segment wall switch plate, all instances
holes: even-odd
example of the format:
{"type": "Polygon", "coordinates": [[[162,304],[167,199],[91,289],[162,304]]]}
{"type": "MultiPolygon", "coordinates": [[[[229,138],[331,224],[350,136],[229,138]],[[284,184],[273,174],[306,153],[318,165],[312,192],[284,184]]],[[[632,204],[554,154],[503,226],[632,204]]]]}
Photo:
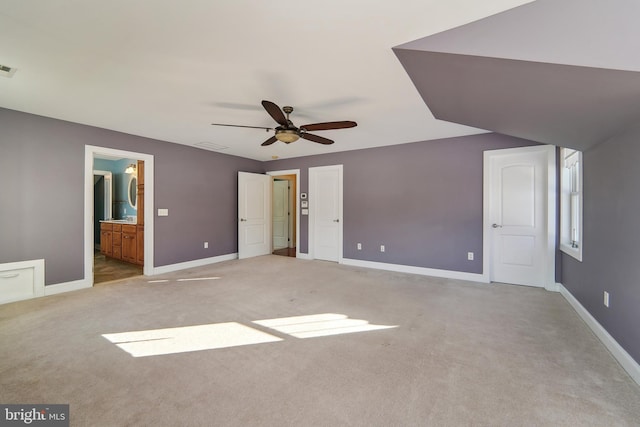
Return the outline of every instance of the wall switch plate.
{"type": "Polygon", "coordinates": [[[603,300],[605,307],[609,308],[609,302],[610,298],[609,297],[609,293],[606,291],[604,291],[604,302],[603,300]]]}
{"type": "Polygon", "coordinates": [[[467,257],[467,259],[471,261],[472,260],[474,260],[474,253],[472,252],[468,252],[467,257]]]}
{"type": "Polygon", "coordinates": [[[309,215],[309,210],[307,209],[301,209],[301,215],[309,215]]]}
{"type": "Polygon", "coordinates": [[[386,246],[382,245],[380,247],[380,252],[385,252],[385,247],[386,246]]]}
{"type": "Polygon", "coordinates": [[[361,243],[357,243],[357,250],[362,250],[362,245],[361,243]]]}
{"type": "Polygon", "coordinates": [[[158,212],[158,216],[169,216],[168,209],[160,209],[159,207],[158,212]]]}
{"type": "Polygon", "coordinates": [[[206,250],[209,246],[208,242],[204,242],[204,247],[206,250]]]}

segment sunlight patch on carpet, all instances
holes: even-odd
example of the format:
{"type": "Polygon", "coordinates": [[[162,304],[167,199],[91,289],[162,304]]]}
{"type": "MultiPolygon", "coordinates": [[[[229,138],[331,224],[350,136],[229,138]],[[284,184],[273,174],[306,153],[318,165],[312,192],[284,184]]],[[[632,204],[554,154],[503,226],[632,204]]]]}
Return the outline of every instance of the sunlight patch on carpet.
{"type": "Polygon", "coordinates": [[[257,324],[297,338],[307,338],[336,335],[395,328],[398,326],[386,325],[374,325],[365,320],[357,319],[350,319],[347,315],[332,313],[300,316],[254,321],[257,324]]]}
{"type": "MultiPolygon", "coordinates": [[[[139,331],[103,334],[103,337],[134,357],[142,357],[218,349],[247,345],[283,341],[283,339],[270,334],[236,322],[221,323],[139,331]]],[[[309,338],[397,328],[397,325],[376,325],[360,319],[351,319],[347,315],[332,313],[260,320],[251,323],[297,338],[309,338]]]]}
{"type": "Polygon", "coordinates": [[[101,335],[134,357],[141,357],[207,350],[271,342],[282,341],[282,339],[266,333],[235,322],[191,326],[108,334],[101,335]]]}

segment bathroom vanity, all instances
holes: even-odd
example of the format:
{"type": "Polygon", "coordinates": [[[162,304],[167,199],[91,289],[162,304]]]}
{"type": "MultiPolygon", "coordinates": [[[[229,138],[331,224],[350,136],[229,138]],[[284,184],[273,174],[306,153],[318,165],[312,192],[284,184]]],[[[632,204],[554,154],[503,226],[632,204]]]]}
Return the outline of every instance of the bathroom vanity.
{"type": "Polygon", "coordinates": [[[100,250],[102,254],[117,259],[135,264],[144,265],[144,229],[143,225],[138,225],[129,221],[121,220],[103,220],[101,223],[100,250]]]}

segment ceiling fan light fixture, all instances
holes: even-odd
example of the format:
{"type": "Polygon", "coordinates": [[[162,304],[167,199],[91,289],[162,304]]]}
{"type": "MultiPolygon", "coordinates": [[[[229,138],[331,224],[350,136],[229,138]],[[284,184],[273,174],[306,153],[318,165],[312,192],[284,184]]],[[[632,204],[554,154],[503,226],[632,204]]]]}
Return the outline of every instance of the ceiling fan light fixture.
{"type": "Polygon", "coordinates": [[[298,133],[294,130],[290,129],[279,129],[281,130],[276,130],[276,132],[275,136],[278,140],[287,144],[297,141],[299,137],[298,133]]]}

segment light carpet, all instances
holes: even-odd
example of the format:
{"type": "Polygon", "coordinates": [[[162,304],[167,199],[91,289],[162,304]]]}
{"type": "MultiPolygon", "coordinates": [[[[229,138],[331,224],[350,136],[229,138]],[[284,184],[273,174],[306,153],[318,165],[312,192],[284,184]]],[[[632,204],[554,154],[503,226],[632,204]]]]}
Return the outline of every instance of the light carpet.
{"type": "Polygon", "coordinates": [[[273,256],[226,262],[154,277],[140,277],[74,292],[0,306],[0,403],[69,403],[72,426],[618,426],[640,425],[640,388],[622,369],[560,294],[534,288],[496,284],[483,284],[350,267],[332,263],[273,256]]]}

